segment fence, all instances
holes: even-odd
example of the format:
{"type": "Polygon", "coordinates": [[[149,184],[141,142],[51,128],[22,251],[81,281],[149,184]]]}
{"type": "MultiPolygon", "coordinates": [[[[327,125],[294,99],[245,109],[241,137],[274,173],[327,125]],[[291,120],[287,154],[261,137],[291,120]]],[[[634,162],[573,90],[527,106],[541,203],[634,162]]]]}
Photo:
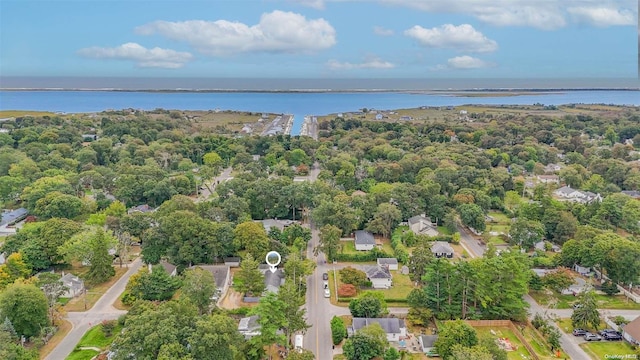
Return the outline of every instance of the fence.
{"type": "Polygon", "coordinates": [[[466,320],[466,323],[474,327],[506,327],[510,329],[529,352],[532,358],[536,360],[540,360],[540,359],[534,350],[521,333],[519,329],[514,325],[512,321],[508,320],[466,320]]]}

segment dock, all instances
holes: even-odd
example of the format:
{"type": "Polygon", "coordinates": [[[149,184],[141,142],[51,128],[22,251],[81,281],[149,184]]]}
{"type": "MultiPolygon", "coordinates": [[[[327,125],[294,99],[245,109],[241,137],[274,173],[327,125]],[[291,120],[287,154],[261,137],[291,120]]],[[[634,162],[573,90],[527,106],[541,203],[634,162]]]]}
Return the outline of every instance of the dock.
{"type": "Polygon", "coordinates": [[[312,137],[314,140],[318,140],[318,126],[317,117],[315,116],[306,116],[305,115],[304,120],[300,134],[300,136],[305,136],[312,137]]]}
{"type": "Polygon", "coordinates": [[[278,115],[270,124],[265,127],[260,136],[290,135],[292,128],[294,120],[294,116],[291,114],[278,115]]]}

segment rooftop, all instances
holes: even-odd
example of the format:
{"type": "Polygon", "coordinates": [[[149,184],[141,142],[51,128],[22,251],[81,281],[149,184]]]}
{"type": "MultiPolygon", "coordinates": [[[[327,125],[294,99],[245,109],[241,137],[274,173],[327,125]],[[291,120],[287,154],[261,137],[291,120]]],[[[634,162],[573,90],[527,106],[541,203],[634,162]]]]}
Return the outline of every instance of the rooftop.
{"type": "Polygon", "coordinates": [[[355,232],[355,242],[356,244],[369,245],[375,245],[375,240],[372,234],[366,231],[362,230],[359,230],[355,232]]]}
{"type": "Polygon", "coordinates": [[[383,267],[376,265],[372,265],[374,266],[367,266],[365,269],[366,274],[369,279],[388,279],[392,278],[391,274],[388,268],[389,267],[383,267]]]}
{"type": "Polygon", "coordinates": [[[380,325],[385,332],[389,334],[394,333],[400,333],[400,329],[406,327],[404,321],[398,318],[353,318],[352,327],[356,332],[366,326],[376,323],[380,325]]]}
{"type": "Polygon", "coordinates": [[[228,265],[198,265],[190,267],[193,268],[198,267],[204,270],[211,272],[214,277],[217,287],[221,290],[224,286],[230,269],[228,265]]]}

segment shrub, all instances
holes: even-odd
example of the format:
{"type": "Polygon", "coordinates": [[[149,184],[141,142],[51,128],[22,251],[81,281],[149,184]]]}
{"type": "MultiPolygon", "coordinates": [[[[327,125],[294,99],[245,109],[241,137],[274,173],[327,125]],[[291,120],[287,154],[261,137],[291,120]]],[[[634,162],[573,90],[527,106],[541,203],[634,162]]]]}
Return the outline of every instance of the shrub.
{"type": "Polygon", "coordinates": [[[127,291],[124,291],[122,295],[121,296],[121,300],[124,305],[128,306],[132,306],[137,300],[137,299],[134,295],[127,291]]]}
{"type": "Polygon", "coordinates": [[[337,345],[341,343],[343,339],[347,336],[347,331],[344,322],[341,317],[334,316],[331,320],[330,324],[332,335],[332,340],[334,345],[337,345]]]}
{"type": "Polygon", "coordinates": [[[608,296],[612,296],[619,293],[620,292],[616,285],[612,281],[608,280],[604,282],[603,282],[601,286],[601,290],[608,296]]]}
{"type": "Polygon", "coordinates": [[[614,323],[619,326],[621,325],[625,325],[629,323],[629,321],[624,317],[620,315],[617,316],[613,318],[613,320],[614,323]]]}
{"type": "Polygon", "coordinates": [[[362,286],[366,283],[367,279],[367,275],[363,271],[356,269],[352,267],[345,267],[339,271],[341,281],[346,284],[350,284],[356,286],[362,286]]]}
{"type": "Polygon", "coordinates": [[[531,324],[535,327],[533,328],[539,329],[547,323],[539,313],[536,313],[534,317],[531,322],[531,324]]]}
{"type": "Polygon", "coordinates": [[[116,322],[115,320],[107,321],[106,320],[101,322],[101,329],[105,337],[111,337],[116,326],[116,322]]]}
{"type": "Polygon", "coordinates": [[[347,298],[353,297],[357,294],[357,290],[355,286],[351,284],[342,284],[338,289],[338,297],[347,298]]]}

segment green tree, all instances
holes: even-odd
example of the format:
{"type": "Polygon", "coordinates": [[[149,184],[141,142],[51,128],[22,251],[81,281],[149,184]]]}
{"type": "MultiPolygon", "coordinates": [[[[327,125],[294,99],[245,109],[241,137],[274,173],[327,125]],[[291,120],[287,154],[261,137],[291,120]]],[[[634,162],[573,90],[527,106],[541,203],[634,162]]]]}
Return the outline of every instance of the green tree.
{"type": "Polygon", "coordinates": [[[41,329],[49,325],[47,299],[42,291],[34,285],[28,284],[16,283],[10,285],[0,293],[0,314],[4,314],[11,322],[18,336],[24,336],[28,338],[38,335],[41,329]]]}
{"type": "Polygon", "coordinates": [[[163,301],[171,299],[179,287],[179,281],[174,277],[170,276],[162,266],[156,265],[150,271],[146,268],[142,268],[139,272],[140,276],[130,289],[132,295],[139,299],[155,301],[163,301]]]}
{"type": "Polygon", "coordinates": [[[457,209],[460,216],[461,220],[464,225],[472,228],[478,231],[484,231],[486,227],[485,220],[485,216],[483,211],[481,207],[476,204],[461,204],[457,209]]]}
{"type": "Polygon", "coordinates": [[[438,334],[438,338],[435,343],[438,354],[444,358],[442,359],[457,359],[453,356],[456,344],[463,347],[472,347],[478,344],[478,337],[475,329],[465,322],[461,320],[446,321],[439,329],[438,334]]]}
{"type": "Polygon", "coordinates": [[[544,286],[551,290],[555,291],[557,293],[561,293],[565,289],[566,289],[573,284],[573,277],[564,270],[557,270],[552,272],[548,273],[541,279],[544,286]]]}
{"type": "Polygon", "coordinates": [[[83,202],[75,196],[66,194],[56,191],[49,193],[42,198],[38,199],[35,205],[34,214],[45,219],[52,218],[74,218],[81,214],[83,210],[83,202]]]}
{"type": "Polygon", "coordinates": [[[221,360],[234,359],[239,352],[240,346],[242,343],[242,338],[238,332],[236,323],[232,318],[222,315],[211,315],[197,319],[194,330],[188,338],[189,352],[193,359],[212,360],[221,360]]]}
{"type": "MultiPolygon", "coordinates": [[[[303,306],[305,302],[304,291],[298,288],[294,282],[286,282],[279,289],[277,298],[282,304],[282,313],[285,320],[282,326],[282,330],[283,330],[287,339],[290,339],[293,334],[300,331],[305,331],[311,326],[306,323],[305,314],[306,316],[306,310],[303,306]]],[[[287,347],[290,342],[291,341],[287,341],[287,347]]]]}
{"type": "Polygon", "coordinates": [[[259,296],[263,292],[265,288],[263,275],[260,272],[258,268],[259,262],[253,258],[252,254],[247,254],[247,255],[240,264],[240,269],[236,276],[237,282],[235,286],[237,291],[249,295],[259,296]]]}
{"type": "Polygon", "coordinates": [[[239,249],[245,249],[256,259],[262,259],[269,251],[269,239],[262,224],[258,222],[249,221],[237,225],[234,231],[234,244],[239,249]]]}
{"type": "Polygon", "coordinates": [[[7,360],[38,360],[40,357],[37,349],[35,348],[28,349],[20,345],[16,342],[17,339],[13,336],[6,330],[2,329],[0,332],[0,358],[7,360]]]}
{"type": "Polygon", "coordinates": [[[383,294],[374,292],[368,291],[363,293],[357,298],[352,300],[349,304],[349,308],[353,317],[357,317],[376,318],[381,316],[387,312],[387,306],[383,294]]]}
{"type": "Polygon", "coordinates": [[[331,319],[330,324],[332,335],[332,340],[334,345],[340,344],[344,338],[346,338],[347,334],[347,330],[343,320],[339,317],[335,316],[331,319]]]}
{"type": "Polygon", "coordinates": [[[5,264],[0,265],[0,287],[12,283],[18,279],[25,279],[31,274],[31,270],[22,258],[22,254],[18,253],[12,253],[6,260],[5,264]]]}
{"type": "Polygon", "coordinates": [[[597,330],[600,323],[600,315],[598,311],[594,292],[590,290],[582,293],[577,303],[578,306],[574,308],[571,318],[573,327],[578,328],[585,328],[590,326],[597,330]]]}
{"type": "Polygon", "coordinates": [[[189,299],[198,309],[200,314],[209,313],[211,308],[211,299],[215,294],[217,289],[214,277],[211,272],[204,270],[197,266],[196,268],[185,271],[182,283],[182,295],[189,299]]]}
{"type": "Polygon", "coordinates": [[[317,256],[319,252],[323,252],[327,257],[328,260],[331,261],[335,260],[341,245],[340,244],[340,238],[342,231],[338,227],[331,225],[324,225],[320,230],[320,239],[319,244],[314,250],[314,252],[317,256]]]}
{"type": "Polygon", "coordinates": [[[544,226],[539,221],[527,220],[521,217],[519,217],[517,221],[511,225],[509,233],[512,242],[526,249],[532,248],[534,244],[542,240],[544,236],[545,230],[544,226]]]}
{"type": "Polygon", "coordinates": [[[287,359],[290,360],[314,360],[315,358],[314,354],[310,351],[305,349],[303,349],[299,351],[292,351],[287,355],[287,359]]]}
{"type": "Polygon", "coordinates": [[[380,235],[388,239],[393,229],[399,222],[402,218],[401,212],[396,205],[388,203],[383,203],[378,206],[373,218],[368,224],[367,229],[375,233],[382,234],[380,235]]]}
{"type": "Polygon", "coordinates": [[[48,310],[49,319],[53,322],[54,320],[59,298],[66,292],[68,291],[68,287],[66,286],[60,281],[61,277],[59,274],[45,272],[40,274],[39,274],[37,283],[36,285],[42,290],[46,297],[48,305],[48,310]]]}
{"type": "Polygon", "coordinates": [[[444,359],[467,360],[493,360],[494,357],[484,346],[476,345],[472,347],[465,347],[459,344],[455,344],[452,348],[451,355],[449,358],[444,358],[444,359]]]}
{"type": "Polygon", "coordinates": [[[220,167],[223,165],[223,161],[219,154],[213,151],[207,153],[203,155],[203,161],[205,165],[210,166],[214,168],[220,167]]]}
{"type": "Polygon", "coordinates": [[[409,267],[410,275],[411,280],[417,282],[423,282],[423,279],[427,272],[427,268],[431,261],[435,258],[432,252],[430,247],[431,243],[424,241],[422,241],[415,247],[411,255],[408,266],[409,267]]]}
{"type": "Polygon", "coordinates": [[[347,339],[343,347],[344,354],[348,360],[369,360],[379,356],[383,355],[385,349],[388,345],[385,332],[382,329],[379,324],[372,324],[361,329],[354,335],[347,339]]]}
{"type": "Polygon", "coordinates": [[[394,347],[390,347],[384,352],[383,359],[384,360],[400,360],[401,356],[399,352],[394,347]]]}
{"type": "Polygon", "coordinates": [[[338,271],[340,275],[340,282],[347,284],[351,284],[357,287],[363,286],[367,283],[368,279],[366,274],[362,271],[349,266],[348,266],[338,271]]]}
{"type": "Polygon", "coordinates": [[[89,271],[86,276],[89,281],[93,283],[103,283],[115,274],[115,270],[112,265],[113,261],[113,256],[109,254],[109,250],[115,247],[117,240],[111,234],[106,232],[101,228],[93,228],[75,235],[65,242],[58,251],[69,261],[79,261],[89,264],[89,271]]]}
{"type": "Polygon", "coordinates": [[[261,298],[257,306],[252,308],[249,314],[258,316],[258,322],[260,325],[260,335],[253,337],[251,341],[258,344],[262,347],[276,343],[282,345],[289,346],[285,336],[279,334],[278,331],[286,325],[287,321],[284,314],[284,310],[285,304],[280,300],[276,294],[270,292],[261,298]]]}

